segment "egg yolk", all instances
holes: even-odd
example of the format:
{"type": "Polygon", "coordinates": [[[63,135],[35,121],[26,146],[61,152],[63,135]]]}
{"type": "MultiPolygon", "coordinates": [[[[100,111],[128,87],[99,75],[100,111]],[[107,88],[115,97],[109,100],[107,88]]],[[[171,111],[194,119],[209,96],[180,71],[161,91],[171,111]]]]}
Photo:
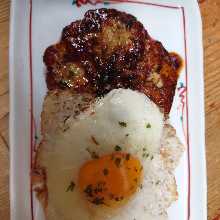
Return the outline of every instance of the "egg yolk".
{"type": "Polygon", "coordinates": [[[85,196],[88,201],[96,205],[119,206],[125,203],[137,190],[141,183],[142,179],[142,170],[143,168],[139,160],[129,154],[120,152],[117,152],[112,154],[103,156],[93,160],[86,162],[81,168],[79,174],[79,185],[80,189],[85,196]]]}

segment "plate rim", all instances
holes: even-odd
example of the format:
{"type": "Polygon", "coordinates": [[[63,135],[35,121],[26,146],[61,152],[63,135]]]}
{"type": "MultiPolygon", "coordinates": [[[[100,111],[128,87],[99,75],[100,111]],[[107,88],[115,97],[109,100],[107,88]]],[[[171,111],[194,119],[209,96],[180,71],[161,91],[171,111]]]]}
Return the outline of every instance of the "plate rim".
{"type": "MultiPolygon", "coordinates": [[[[16,0],[11,1],[10,18],[10,29],[9,52],[9,76],[10,98],[10,104],[9,102],[10,107],[9,126],[10,144],[11,148],[10,149],[10,193],[11,213],[13,213],[14,206],[16,202],[13,194],[14,185],[13,184],[15,181],[13,173],[16,165],[14,163],[16,155],[14,154],[13,150],[15,147],[15,129],[14,125],[15,115],[15,99],[16,95],[15,90],[16,84],[15,77],[14,65],[13,65],[15,58],[14,50],[15,34],[14,25],[15,27],[15,20],[16,0]]],[[[202,127],[200,130],[200,134],[205,134],[205,130],[204,103],[204,85],[203,54],[202,43],[203,42],[199,41],[200,47],[199,45],[200,51],[200,63],[202,67],[200,77],[200,82],[203,89],[200,90],[201,94],[200,101],[202,101],[200,108],[200,120],[202,127]]],[[[200,160],[203,166],[202,173],[202,184],[205,189],[203,193],[203,202],[204,220],[207,216],[207,181],[205,151],[205,135],[202,136],[204,143],[203,148],[201,152],[203,151],[203,155],[201,155],[200,160]]],[[[200,40],[202,39],[202,31],[201,27],[202,27],[200,11],[197,2],[197,13],[199,13],[196,17],[198,23],[197,28],[200,33],[200,40]]],[[[155,2],[154,0],[150,0],[147,2],[155,2]]],[[[22,2],[30,2],[25,0],[22,2]]],[[[193,159],[191,157],[191,162],[193,159]]]]}

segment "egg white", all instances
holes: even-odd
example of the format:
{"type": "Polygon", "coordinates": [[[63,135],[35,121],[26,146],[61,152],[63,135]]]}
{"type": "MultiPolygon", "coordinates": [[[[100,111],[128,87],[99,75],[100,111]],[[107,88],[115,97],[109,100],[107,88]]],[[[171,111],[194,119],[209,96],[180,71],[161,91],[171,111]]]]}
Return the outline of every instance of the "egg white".
{"type": "Polygon", "coordinates": [[[175,193],[175,181],[173,176],[164,167],[160,154],[160,146],[164,123],[163,116],[158,107],[143,94],[127,89],[118,89],[112,91],[103,98],[98,100],[85,112],[81,114],[76,118],[71,117],[66,122],[68,129],[63,132],[59,131],[54,135],[47,134],[41,146],[38,157],[39,164],[46,169],[47,177],[48,198],[47,217],[48,220],[74,220],[78,219],[83,220],[144,220],[151,219],[158,220],[167,219],[166,210],[170,204],[175,193]],[[120,146],[123,151],[131,154],[139,159],[142,163],[144,176],[142,186],[124,206],[116,209],[111,209],[107,207],[102,207],[90,204],[84,200],[77,185],[77,181],[79,169],[86,161],[91,160],[91,156],[90,152],[95,152],[100,156],[113,153],[116,145],[120,146]],[[71,180],[76,184],[74,190],[66,192],[71,180]]]}

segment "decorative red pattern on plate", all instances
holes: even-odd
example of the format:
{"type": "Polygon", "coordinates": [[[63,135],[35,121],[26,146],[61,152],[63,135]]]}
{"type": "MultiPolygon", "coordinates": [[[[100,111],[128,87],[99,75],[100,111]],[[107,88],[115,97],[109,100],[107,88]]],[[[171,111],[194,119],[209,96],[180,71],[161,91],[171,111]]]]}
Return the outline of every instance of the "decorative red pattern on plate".
{"type": "MultiPolygon", "coordinates": [[[[81,5],[88,4],[96,5],[98,3],[130,3],[148,5],[172,9],[181,9],[183,18],[184,39],[185,53],[185,66],[186,68],[185,77],[186,86],[184,91],[180,93],[181,97],[181,101],[183,105],[183,110],[182,110],[184,113],[184,108],[186,105],[186,120],[187,140],[188,172],[188,209],[187,220],[190,220],[190,197],[191,191],[190,186],[191,182],[190,157],[189,135],[189,131],[188,122],[189,120],[188,115],[188,90],[187,92],[188,84],[188,79],[187,56],[187,48],[186,29],[185,14],[184,7],[173,6],[169,5],[163,5],[154,3],[137,1],[127,0],[107,0],[109,1],[101,0],[77,0],[72,3],[76,3],[76,4],[79,8],[81,5]],[[184,99],[184,94],[186,94],[186,104],[185,106],[184,99]]],[[[30,76],[30,125],[31,129],[30,130],[31,135],[30,133],[31,138],[30,143],[31,150],[30,155],[31,159],[30,166],[30,170],[32,170],[33,164],[32,165],[33,159],[33,155],[35,150],[34,129],[35,124],[33,114],[33,81],[32,58],[32,11],[33,9],[32,0],[30,0],[30,4],[29,25],[29,54],[30,76]]],[[[34,220],[33,196],[32,184],[30,177],[30,188],[31,210],[31,220],[34,220]]],[[[212,220],[220,220],[219,216],[216,218],[212,220]]],[[[184,132],[184,128],[183,126],[183,130],[184,132]]]]}
{"type": "Polygon", "coordinates": [[[187,90],[185,85],[181,82],[179,87],[177,89],[179,93],[180,103],[178,107],[178,110],[181,110],[181,114],[180,119],[182,124],[182,128],[184,135],[185,140],[187,141],[187,135],[185,130],[184,121],[185,121],[184,118],[184,112],[186,105],[186,94],[187,90]]]}
{"type": "Polygon", "coordinates": [[[161,7],[173,9],[180,9],[181,7],[174,6],[168,5],[163,5],[155,3],[147,2],[138,1],[126,0],[73,0],[72,4],[76,4],[77,7],[82,7],[80,6],[88,4],[95,5],[99,3],[107,4],[112,3],[134,3],[148,5],[156,6],[161,7]]]}
{"type": "Polygon", "coordinates": [[[72,4],[76,4],[77,6],[78,7],[79,7],[86,4],[96,5],[98,3],[102,3],[105,1],[101,0],[74,0],[72,4]]]}
{"type": "Polygon", "coordinates": [[[189,123],[188,108],[188,71],[187,50],[187,46],[186,31],[186,27],[185,14],[184,7],[181,7],[183,18],[184,36],[185,55],[185,61],[186,75],[185,73],[186,81],[186,118],[187,136],[187,149],[188,167],[188,220],[190,219],[191,209],[190,211],[190,206],[191,188],[191,168],[190,153],[189,136],[189,126],[188,121],[189,123]]]}
{"type": "MultiPolygon", "coordinates": [[[[32,61],[32,0],[30,0],[30,6],[29,23],[29,56],[30,74],[30,130],[31,128],[30,135],[30,144],[31,148],[30,157],[31,157],[30,162],[30,171],[32,171],[33,165],[33,152],[34,154],[33,147],[33,131],[34,127],[33,126],[33,70],[32,66],[33,62],[32,61]]],[[[31,208],[31,216],[32,220],[34,220],[33,205],[33,189],[32,178],[30,178],[30,190],[31,208]]]]}

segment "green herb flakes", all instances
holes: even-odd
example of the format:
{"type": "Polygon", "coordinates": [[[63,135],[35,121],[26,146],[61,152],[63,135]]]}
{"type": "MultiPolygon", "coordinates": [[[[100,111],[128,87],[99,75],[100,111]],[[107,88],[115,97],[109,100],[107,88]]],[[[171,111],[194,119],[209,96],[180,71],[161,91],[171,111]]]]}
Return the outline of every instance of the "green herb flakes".
{"type": "Polygon", "coordinates": [[[130,158],[130,154],[126,154],[126,160],[128,161],[130,158]]]}
{"type": "Polygon", "coordinates": [[[121,127],[127,127],[127,123],[122,121],[120,121],[118,122],[121,127]]]}
{"type": "Polygon", "coordinates": [[[159,185],[160,183],[159,179],[156,183],[156,185],[159,185]]]}
{"type": "Polygon", "coordinates": [[[69,186],[67,187],[66,192],[72,191],[71,192],[73,191],[75,187],[75,183],[72,181],[71,181],[69,186]]]}
{"type": "Polygon", "coordinates": [[[121,158],[116,158],[115,161],[115,165],[118,167],[120,167],[121,162],[121,158]]]}
{"type": "Polygon", "coordinates": [[[109,170],[105,168],[104,170],[103,168],[103,175],[106,176],[109,174],[109,170]]]}
{"type": "Polygon", "coordinates": [[[122,149],[120,146],[116,145],[114,149],[116,151],[121,151],[122,149]]]}
{"type": "Polygon", "coordinates": [[[146,128],[151,128],[151,124],[149,123],[147,123],[146,126],[146,128]]]}
{"type": "Polygon", "coordinates": [[[74,85],[72,85],[70,80],[61,79],[59,82],[62,87],[68,87],[70,88],[74,85]]]}
{"type": "Polygon", "coordinates": [[[142,156],[144,158],[148,158],[150,156],[149,153],[143,153],[142,156]]]}

